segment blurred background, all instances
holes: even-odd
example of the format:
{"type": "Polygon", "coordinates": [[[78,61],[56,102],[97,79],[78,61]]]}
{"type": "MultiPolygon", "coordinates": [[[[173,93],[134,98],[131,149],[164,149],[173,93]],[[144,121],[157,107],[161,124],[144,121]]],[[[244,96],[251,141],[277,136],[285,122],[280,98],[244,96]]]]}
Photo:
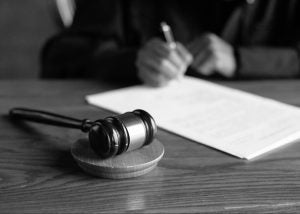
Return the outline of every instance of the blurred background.
{"type": "Polygon", "coordinates": [[[40,70],[39,57],[41,49],[46,41],[52,36],[63,28],[70,24],[71,20],[73,4],[73,0],[28,0],[24,1],[16,0],[0,0],[0,79],[13,79],[38,78],[40,70]]]}

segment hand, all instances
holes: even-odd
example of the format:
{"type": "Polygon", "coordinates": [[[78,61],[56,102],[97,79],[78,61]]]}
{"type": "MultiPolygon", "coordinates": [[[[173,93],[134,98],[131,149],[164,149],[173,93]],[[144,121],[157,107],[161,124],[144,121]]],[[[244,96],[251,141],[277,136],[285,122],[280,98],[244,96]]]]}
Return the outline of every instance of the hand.
{"type": "Polygon", "coordinates": [[[230,44],[229,44],[217,36],[213,34],[207,34],[197,39],[191,43],[188,47],[189,51],[194,55],[194,60],[191,66],[193,68],[198,72],[203,75],[209,76],[216,72],[227,78],[233,77],[235,73],[237,67],[233,49],[230,44]]]}
{"type": "Polygon", "coordinates": [[[172,80],[176,79],[180,76],[184,75],[188,67],[192,61],[192,56],[182,44],[176,42],[176,49],[172,48],[165,42],[156,38],[151,40],[142,47],[139,51],[137,56],[136,65],[138,69],[138,75],[141,80],[145,83],[154,86],[164,86],[172,80]]]}

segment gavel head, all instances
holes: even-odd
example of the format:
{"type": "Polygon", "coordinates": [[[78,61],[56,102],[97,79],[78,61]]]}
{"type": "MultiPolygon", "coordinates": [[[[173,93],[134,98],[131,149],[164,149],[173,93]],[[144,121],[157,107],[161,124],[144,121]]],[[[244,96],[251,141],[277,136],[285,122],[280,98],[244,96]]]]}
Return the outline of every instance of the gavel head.
{"type": "Polygon", "coordinates": [[[134,150],[151,143],[157,131],[157,127],[154,120],[150,114],[143,110],[135,110],[135,111],[122,114],[121,115],[108,117],[104,119],[95,121],[95,122],[89,131],[89,141],[92,148],[97,154],[103,158],[107,158],[124,153],[124,152],[134,150]]]}

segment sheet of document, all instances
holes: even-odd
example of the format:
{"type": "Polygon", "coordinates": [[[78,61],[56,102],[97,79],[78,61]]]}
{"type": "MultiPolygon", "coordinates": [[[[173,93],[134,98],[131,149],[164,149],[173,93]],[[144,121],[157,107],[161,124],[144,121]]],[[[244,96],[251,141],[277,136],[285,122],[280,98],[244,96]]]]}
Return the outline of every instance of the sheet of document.
{"type": "Polygon", "coordinates": [[[149,112],[153,116],[159,127],[183,136],[187,138],[241,158],[250,159],[286,144],[297,141],[300,137],[300,109],[296,107],[281,103],[276,101],[222,86],[202,80],[190,77],[185,78],[166,87],[156,88],[142,85],[125,88],[103,93],[87,96],[86,99],[90,104],[112,110],[116,112],[121,113],[138,109],[143,109],[149,112]]]}

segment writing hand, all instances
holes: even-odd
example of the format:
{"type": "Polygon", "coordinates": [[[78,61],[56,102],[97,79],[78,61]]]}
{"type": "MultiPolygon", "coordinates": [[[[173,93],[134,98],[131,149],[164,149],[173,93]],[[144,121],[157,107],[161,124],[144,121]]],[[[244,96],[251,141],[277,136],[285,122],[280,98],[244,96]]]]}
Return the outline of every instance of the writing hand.
{"type": "Polygon", "coordinates": [[[227,78],[233,77],[236,70],[236,61],[234,55],[234,51],[230,44],[229,44],[217,36],[213,34],[207,34],[195,40],[191,43],[188,46],[189,51],[193,54],[194,58],[191,67],[201,74],[207,76],[211,75],[216,72],[227,78]]]}
{"type": "Polygon", "coordinates": [[[184,46],[180,43],[176,43],[176,48],[172,48],[165,42],[158,38],[154,38],[145,44],[139,51],[137,56],[136,65],[138,69],[138,75],[141,80],[145,83],[154,86],[163,86],[182,75],[186,72],[187,68],[192,62],[192,56],[184,46]]]}

